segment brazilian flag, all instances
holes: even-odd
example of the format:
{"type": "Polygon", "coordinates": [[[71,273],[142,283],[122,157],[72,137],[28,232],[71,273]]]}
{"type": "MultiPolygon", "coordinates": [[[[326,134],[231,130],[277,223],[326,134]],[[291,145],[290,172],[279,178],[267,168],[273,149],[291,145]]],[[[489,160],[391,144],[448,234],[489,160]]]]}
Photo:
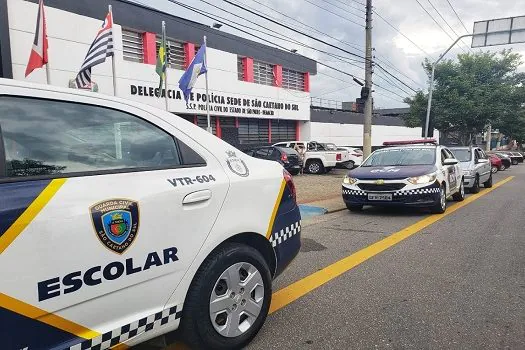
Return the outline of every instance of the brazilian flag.
{"type": "MultiPolygon", "coordinates": [[[[156,66],[156,72],[159,76],[160,78],[159,89],[162,91],[163,84],[166,77],[167,57],[167,53],[166,36],[165,29],[163,26],[161,44],[159,49],[158,54],[156,66]]],[[[158,95],[160,96],[163,94],[161,93],[158,95]]]]}

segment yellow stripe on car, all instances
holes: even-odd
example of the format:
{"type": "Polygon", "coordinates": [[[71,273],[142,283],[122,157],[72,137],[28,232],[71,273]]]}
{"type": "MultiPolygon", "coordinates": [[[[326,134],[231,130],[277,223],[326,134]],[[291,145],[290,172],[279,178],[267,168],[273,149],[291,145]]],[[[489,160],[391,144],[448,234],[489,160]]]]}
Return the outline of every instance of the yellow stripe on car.
{"type": "Polygon", "coordinates": [[[2,254],[5,250],[34,219],[49,202],[63,185],[66,181],[66,179],[54,179],[49,184],[10,227],[7,230],[0,238],[0,254],[2,254]]]}
{"type": "Polygon", "coordinates": [[[274,205],[274,206],[266,234],[266,238],[269,239],[271,236],[273,227],[277,214],[280,203],[281,202],[284,191],[286,185],[286,181],[283,179],[281,183],[281,185],[277,199],[274,205]]]}

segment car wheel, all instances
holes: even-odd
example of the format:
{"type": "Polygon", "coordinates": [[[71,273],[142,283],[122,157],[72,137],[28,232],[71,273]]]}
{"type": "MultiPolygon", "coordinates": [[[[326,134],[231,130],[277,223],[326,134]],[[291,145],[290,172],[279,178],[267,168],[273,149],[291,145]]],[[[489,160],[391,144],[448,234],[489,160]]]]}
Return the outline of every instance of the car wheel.
{"type": "Polygon", "coordinates": [[[480,184],[479,175],[476,174],[475,182],[471,188],[471,193],[479,193],[480,191],[480,184]]]}
{"type": "Polygon", "coordinates": [[[512,165],[517,165],[518,163],[518,161],[516,160],[512,160],[512,165]]]}
{"type": "Polygon", "coordinates": [[[447,204],[446,199],[446,189],[444,185],[440,185],[439,197],[437,201],[433,207],[431,209],[432,213],[437,214],[441,214],[445,212],[447,204]]]}
{"type": "Polygon", "coordinates": [[[272,293],[270,270],[263,256],[254,248],[240,244],[227,244],[214,252],[207,258],[199,269],[194,278],[185,301],[181,323],[182,334],[191,349],[240,349],[245,347],[256,335],[262,326],[268,314],[272,293]]]}
{"type": "Polygon", "coordinates": [[[492,188],[493,184],[493,180],[492,173],[491,173],[488,180],[487,181],[483,183],[484,188],[492,188]]]}
{"type": "Polygon", "coordinates": [[[491,168],[491,172],[494,174],[498,172],[498,170],[499,170],[497,166],[492,166],[491,168]]]}
{"type": "Polygon", "coordinates": [[[456,192],[453,196],[453,199],[456,201],[463,201],[465,198],[465,190],[464,186],[463,179],[461,181],[460,188],[457,193],[456,192]]]}
{"type": "Polygon", "coordinates": [[[499,171],[504,171],[506,168],[504,164],[502,163],[499,168],[499,171]]]}
{"type": "Polygon", "coordinates": [[[321,174],[324,172],[324,168],[320,160],[313,160],[307,163],[307,171],[312,174],[321,174]]]}
{"type": "Polygon", "coordinates": [[[355,162],[351,161],[349,161],[346,166],[347,169],[353,169],[355,166],[355,162]]]}
{"type": "Polygon", "coordinates": [[[291,170],[293,171],[289,171],[292,176],[297,176],[300,172],[300,170],[291,170]]]}
{"type": "Polygon", "coordinates": [[[358,212],[363,210],[363,205],[358,205],[346,204],[347,209],[353,212],[358,212]]]}

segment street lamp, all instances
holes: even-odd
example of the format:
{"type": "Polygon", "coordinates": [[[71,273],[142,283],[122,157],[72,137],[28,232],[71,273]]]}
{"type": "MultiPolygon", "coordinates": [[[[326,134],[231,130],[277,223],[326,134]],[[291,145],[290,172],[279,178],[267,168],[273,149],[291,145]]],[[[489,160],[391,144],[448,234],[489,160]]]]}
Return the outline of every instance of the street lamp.
{"type": "Polygon", "coordinates": [[[525,43],[525,16],[512,17],[474,22],[474,29],[472,34],[468,34],[458,37],[450,47],[443,53],[439,57],[432,65],[431,77],[429,87],[429,92],[424,135],[426,140],[428,137],[428,132],[434,82],[435,67],[454,46],[460,40],[466,37],[472,37],[472,42],[471,47],[476,48],[499,45],[505,45],[521,43],[525,43]]]}

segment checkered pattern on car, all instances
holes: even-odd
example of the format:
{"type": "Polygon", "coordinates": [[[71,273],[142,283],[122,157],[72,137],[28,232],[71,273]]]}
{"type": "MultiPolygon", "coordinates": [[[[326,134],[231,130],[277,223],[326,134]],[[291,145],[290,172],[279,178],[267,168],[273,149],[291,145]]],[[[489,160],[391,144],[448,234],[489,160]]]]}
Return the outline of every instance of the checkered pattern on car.
{"type": "Polygon", "coordinates": [[[300,221],[299,221],[295,223],[282,229],[277,232],[273,233],[270,238],[270,242],[271,242],[273,247],[275,247],[280,244],[284,242],[300,232],[301,230],[300,221]]]}
{"type": "Polygon", "coordinates": [[[343,194],[347,195],[362,196],[366,196],[367,194],[366,192],[359,190],[353,190],[343,189],[343,194]]]}
{"type": "Polygon", "coordinates": [[[94,338],[84,341],[69,348],[71,350],[104,350],[123,342],[141,333],[146,332],[175,321],[181,318],[182,312],[175,306],[170,308],[146,317],[139,320],[98,336],[94,338]]]}
{"type": "Polygon", "coordinates": [[[394,196],[402,196],[415,195],[428,194],[432,194],[439,193],[441,189],[437,188],[422,188],[420,189],[414,189],[410,190],[398,191],[393,193],[394,196]]]}

